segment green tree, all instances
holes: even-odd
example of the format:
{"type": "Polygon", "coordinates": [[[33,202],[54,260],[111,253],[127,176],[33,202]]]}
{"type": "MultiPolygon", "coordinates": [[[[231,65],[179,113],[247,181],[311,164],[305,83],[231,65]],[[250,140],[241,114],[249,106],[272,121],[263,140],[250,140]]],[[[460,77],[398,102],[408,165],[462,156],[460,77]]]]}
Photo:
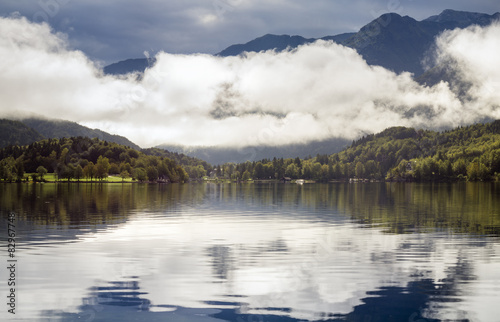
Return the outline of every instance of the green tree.
{"type": "Polygon", "coordinates": [[[170,179],[170,173],[168,167],[165,162],[161,162],[158,166],[157,168],[158,172],[158,177],[164,180],[169,179],[170,179]]]}
{"type": "Polygon", "coordinates": [[[302,168],[302,162],[300,158],[298,157],[297,156],[294,160],[295,165],[300,169],[302,168]]]}
{"type": "Polygon", "coordinates": [[[130,173],[126,170],[124,170],[120,173],[120,177],[122,178],[122,181],[125,181],[125,179],[130,177],[130,173]]]}
{"type": "Polygon", "coordinates": [[[98,157],[97,162],[95,166],[96,169],[95,174],[96,178],[102,180],[108,177],[108,172],[110,167],[109,160],[108,158],[104,157],[102,155],[98,157]]]}
{"type": "Polygon", "coordinates": [[[327,165],[325,168],[326,170],[323,174],[323,171],[321,163],[317,162],[314,162],[312,165],[312,179],[317,180],[323,180],[323,178],[327,178],[327,165]]]}
{"type": "Polygon", "coordinates": [[[135,175],[136,179],[142,182],[147,180],[148,179],[146,171],[145,172],[144,168],[139,168],[135,169],[135,175]]]}
{"type": "Polygon", "coordinates": [[[342,170],[344,178],[348,179],[349,177],[350,179],[351,175],[350,164],[348,163],[344,163],[343,166],[343,172],[342,170]]]}
{"type": "Polygon", "coordinates": [[[80,180],[83,176],[83,169],[81,165],[79,164],[75,167],[74,172],[74,178],[78,180],[79,182],[80,180]]]}
{"type": "Polygon", "coordinates": [[[149,166],[146,171],[147,176],[149,181],[157,181],[158,179],[158,172],[157,168],[153,166],[149,166]]]}
{"type": "Polygon", "coordinates": [[[140,156],[139,155],[138,151],[134,150],[132,150],[132,149],[128,151],[128,153],[130,157],[131,158],[136,159],[140,156]]]}
{"type": "Polygon", "coordinates": [[[249,171],[247,170],[246,169],[243,173],[242,178],[243,181],[246,181],[251,179],[251,175],[249,171]]]}
{"type": "Polygon", "coordinates": [[[453,175],[453,167],[450,161],[451,160],[444,160],[439,163],[439,174],[442,179],[450,179],[453,175]]]}
{"type": "Polygon", "coordinates": [[[313,177],[313,167],[310,161],[304,161],[302,164],[302,174],[303,178],[310,179],[314,178],[313,177]]]}
{"type": "Polygon", "coordinates": [[[60,180],[63,179],[67,179],[69,182],[72,177],[73,177],[73,173],[74,167],[71,166],[73,165],[69,165],[67,166],[63,164],[60,164],[58,167],[58,172],[57,172],[59,181],[60,180]]]}
{"type": "Polygon", "coordinates": [[[238,171],[234,171],[232,175],[231,174],[231,179],[234,180],[239,180],[241,176],[240,172],[238,171]]]}
{"type": "Polygon", "coordinates": [[[256,179],[261,179],[265,178],[265,174],[264,167],[262,163],[263,162],[257,162],[257,163],[254,168],[254,172],[253,177],[256,179]]]}
{"type": "Polygon", "coordinates": [[[333,179],[337,179],[338,180],[342,178],[342,169],[340,164],[338,163],[337,162],[333,168],[333,179]]]}
{"type": "Polygon", "coordinates": [[[15,168],[16,172],[17,180],[19,183],[24,177],[25,172],[23,158],[22,156],[17,159],[16,158],[15,168]]]}
{"type": "Polygon", "coordinates": [[[15,172],[16,172],[15,167],[15,159],[11,156],[9,156],[1,161],[0,164],[1,177],[5,180],[11,182],[14,180],[15,172]]]}
{"type": "Polygon", "coordinates": [[[205,169],[202,165],[198,165],[196,166],[197,172],[197,178],[201,178],[207,175],[207,171],[205,169]]]}
{"type": "Polygon", "coordinates": [[[377,163],[373,160],[368,160],[364,166],[365,167],[364,176],[371,179],[375,179],[380,177],[380,173],[379,172],[377,163]]]}
{"type": "Polygon", "coordinates": [[[179,182],[183,183],[188,181],[189,180],[189,176],[185,170],[179,165],[177,165],[175,170],[176,170],[177,173],[179,178],[178,181],[179,182]]]}
{"type": "Polygon", "coordinates": [[[66,164],[68,162],[69,156],[68,154],[69,152],[68,148],[64,148],[61,152],[59,159],[59,160],[62,164],[66,164]]]}
{"type": "Polygon", "coordinates": [[[356,165],[355,170],[355,174],[357,178],[364,178],[365,169],[363,164],[361,162],[357,162],[356,165]]]}
{"type": "Polygon", "coordinates": [[[297,179],[298,178],[300,173],[300,169],[298,167],[295,163],[290,163],[286,168],[285,172],[285,176],[289,177],[293,179],[297,179]]]}
{"type": "Polygon", "coordinates": [[[331,178],[329,169],[329,165],[327,164],[322,164],[321,167],[320,174],[317,179],[323,182],[328,182],[331,178]]]}
{"type": "Polygon", "coordinates": [[[39,180],[43,181],[44,180],[44,176],[48,173],[48,170],[44,167],[40,165],[40,166],[37,167],[36,172],[38,174],[39,180]]]}
{"type": "Polygon", "coordinates": [[[489,179],[490,175],[488,167],[482,163],[478,161],[473,161],[475,162],[471,162],[467,168],[467,172],[468,178],[471,181],[484,181],[489,179]]]}
{"type": "Polygon", "coordinates": [[[453,170],[453,172],[456,176],[460,175],[465,176],[467,176],[467,165],[464,159],[462,158],[460,158],[454,162],[452,166],[453,170]]]}
{"type": "Polygon", "coordinates": [[[84,167],[83,172],[84,177],[89,178],[92,182],[92,180],[95,176],[96,175],[96,171],[95,166],[93,162],[90,162],[84,167]]]}
{"type": "Polygon", "coordinates": [[[115,175],[120,173],[120,169],[118,165],[119,164],[113,163],[111,163],[109,169],[109,174],[115,175]]]}
{"type": "Polygon", "coordinates": [[[272,164],[273,163],[267,163],[265,164],[264,165],[264,177],[267,179],[271,179],[275,174],[274,168],[272,164]]]}

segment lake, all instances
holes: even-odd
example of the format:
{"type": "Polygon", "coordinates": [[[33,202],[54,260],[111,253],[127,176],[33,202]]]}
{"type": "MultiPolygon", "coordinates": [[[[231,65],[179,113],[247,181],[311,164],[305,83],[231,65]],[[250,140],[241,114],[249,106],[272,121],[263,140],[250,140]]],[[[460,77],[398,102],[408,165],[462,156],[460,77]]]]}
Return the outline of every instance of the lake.
{"type": "Polygon", "coordinates": [[[0,184],[1,244],[0,292],[3,299],[0,320],[37,321],[201,321],[278,322],[301,321],[500,321],[500,183],[417,184],[410,183],[318,184],[174,184],[170,185],[126,184],[62,184],[0,184]],[[15,219],[15,315],[8,312],[10,260],[6,238],[9,218],[15,219]]]}

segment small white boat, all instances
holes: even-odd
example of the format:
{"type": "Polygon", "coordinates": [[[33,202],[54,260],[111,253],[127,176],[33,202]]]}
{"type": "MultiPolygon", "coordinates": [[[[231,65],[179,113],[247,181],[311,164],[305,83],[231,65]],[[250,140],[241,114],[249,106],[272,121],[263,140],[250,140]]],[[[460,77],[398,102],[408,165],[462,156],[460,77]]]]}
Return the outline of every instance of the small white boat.
{"type": "Polygon", "coordinates": [[[303,185],[305,182],[305,180],[303,179],[297,179],[296,181],[296,185],[297,184],[303,185]]]}

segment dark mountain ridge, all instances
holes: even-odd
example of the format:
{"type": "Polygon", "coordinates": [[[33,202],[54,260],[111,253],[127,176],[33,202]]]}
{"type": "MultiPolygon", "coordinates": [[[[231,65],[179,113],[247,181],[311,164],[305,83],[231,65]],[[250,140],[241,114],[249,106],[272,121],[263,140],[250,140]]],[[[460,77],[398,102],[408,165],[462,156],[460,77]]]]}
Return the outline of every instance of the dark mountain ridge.
{"type": "Polygon", "coordinates": [[[445,9],[441,14],[433,16],[423,20],[425,22],[449,23],[449,28],[464,28],[473,24],[477,24],[483,26],[490,24],[493,20],[500,18],[500,13],[498,12],[492,15],[481,13],[470,12],[462,11],[457,11],[449,9],[445,9]]]}
{"type": "Polygon", "coordinates": [[[19,121],[3,119],[0,119],[0,149],[9,145],[26,145],[43,139],[44,137],[34,129],[19,121]]]}
{"type": "Polygon", "coordinates": [[[219,56],[236,56],[245,52],[259,52],[263,51],[270,50],[282,51],[288,48],[295,48],[301,45],[309,43],[316,41],[316,39],[308,39],[297,35],[293,36],[285,35],[279,35],[267,34],[244,44],[236,44],[229,47],[217,54],[219,56]]]}
{"type": "Polygon", "coordinates": [[[493,15],[450,10],[446,10],[439,15],[420,21],[407,16],[403,17],[395,13],[385,14],[364,27],[355,35],[345,41],[343,45],[356,49],[370,65],[379,65],[393,71],[400,73],[404,71],[410,72],[417,76],[421,75],[424,71],[422,63],[434,43],[436,37],[444,31],[468,27],[472,25],[486,26],[500,19],[500,12],[493,15]]]}
{"type": "MultiPolygon", "coordinates": [[[[446,30],[451,30],[457,28],[465,28],[472,25],[486,26],[497,20],[500,20],[500,12],[492,15],[481,13],[458,11],[447,9],[440,14],[418,21],[408,16],[401,16],[396,13],[386,13],[364,26],[357,33],[348,33],[318,38],[305,38],[298,35],[292,36],[267,34],[243,44],[236,44],[228,47],[217,54],[219,56],[232,56],[239,55],[245,52],[257,52],[271,50],[281,51],[290,49],[322,39],[332,41],[357,50],[370,65],[378,65],[398,73],[406,71],[412,73],[417,77],[424,73],[422,62],[426,53],[430,50],[436,36],[446,30]]],[[[123,74],[131,72],[143,71],[154,62],[144,58],[123,61],[105,67],[104,71],[108,74],[123,74]]]]}
{"type": "Polygon", "coordinates": [[[143,58],[138,58],[136,59],[129,59],[121,61],[108,65],[103,68],[104,73],[110,75],[122,75],[130,73],[139,72],[144,72],[148,68],[154,65],[157,59],[151,58],[153,59],[143,58]]]}
{"type": "Polygon", "coordinates": [[[16,120],[0,120],[0,147],[4,147],[10,145],[27,145],[41,140],[47,138],[57,138],[82,137],[97,138],[101,140],[111,142],[130,147],[137,150],[141,149],[139,146],[122,136],[111,134],[98,129],[91,129],[77,123],[63,120],[39,118],[27,118],[16,120]]]}

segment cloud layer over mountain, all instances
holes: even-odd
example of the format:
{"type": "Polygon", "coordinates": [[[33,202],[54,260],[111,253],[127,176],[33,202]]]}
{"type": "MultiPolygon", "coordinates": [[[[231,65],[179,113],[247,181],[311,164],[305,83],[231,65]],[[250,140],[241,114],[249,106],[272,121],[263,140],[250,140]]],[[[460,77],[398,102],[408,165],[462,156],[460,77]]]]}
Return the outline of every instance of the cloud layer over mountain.
{"type": "Polygon", "coordinates": [[[447,63],[471,85],[466,96],[458,97],[445,82],[430,88],[418,85],[407,72],[399,75],[382,68],[369,66],[354,50],[332,43],[320,41],[291,51],[250,54],[244,57],[216,57],[209,55],[178,55],[158,53],[156,64],[139,79],[134,75],[120,78],[103,75],[83,53],[68,49],[66,35],[53,33],[46,24],[33,24],[22,17],[0,18],[0,26],[3,36],[0,40],[0,93],[1,101],[0,116],[33,113],[70,120],[125,136],[144,147],[163,143],[190,145],[244,146],[249,145],[277,145],[337,137],[354,138],[363,133],[373,133],[395,125],[435,128],[442,128],[472,123],[487,118],[500,118],[500,62],[494,57],[500,50],[500,23],[484,28],[477,27],[446,32],[437,39],[435,61],[439,64],[447,63]]]}

